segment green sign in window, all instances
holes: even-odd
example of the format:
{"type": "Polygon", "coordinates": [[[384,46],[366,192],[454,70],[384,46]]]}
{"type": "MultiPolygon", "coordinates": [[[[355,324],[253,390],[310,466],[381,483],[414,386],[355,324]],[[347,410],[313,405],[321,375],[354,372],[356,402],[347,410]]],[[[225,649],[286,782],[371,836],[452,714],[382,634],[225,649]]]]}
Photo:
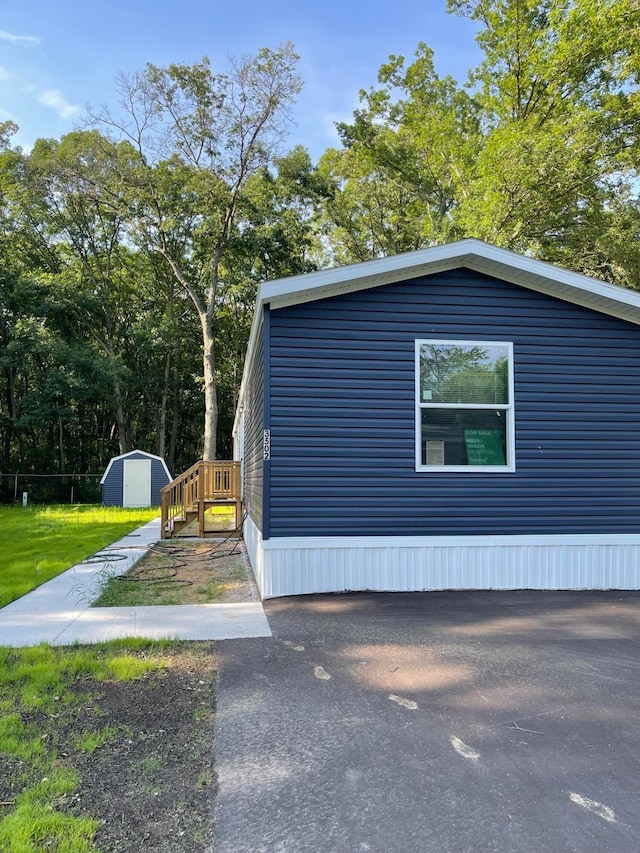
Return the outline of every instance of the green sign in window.
{"type": "Polygon", "coordinates": [[[485,466],[505,466],[505,455],[501,431],[485,429],[465,429],[464,433],[468,465],[485,466]]]}

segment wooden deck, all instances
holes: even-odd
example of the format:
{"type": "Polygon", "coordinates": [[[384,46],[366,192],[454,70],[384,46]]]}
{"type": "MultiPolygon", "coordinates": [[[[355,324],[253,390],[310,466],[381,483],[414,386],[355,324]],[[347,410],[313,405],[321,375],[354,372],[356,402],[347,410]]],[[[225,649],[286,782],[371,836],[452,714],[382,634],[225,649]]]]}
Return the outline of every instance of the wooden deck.
{"type": "Polygon", "coordinates": [[[161,535],[163,539],[170,538],[198,519],[198,536],[203,539],[207,535],[220,535],[221,529],[206,529],[207,511],[216,507],[233,506],[235,514],[235,530],[242,525],[241,463],[233,461],[200,461],[194,465],[162,489],[161,496],[161,535]]]}

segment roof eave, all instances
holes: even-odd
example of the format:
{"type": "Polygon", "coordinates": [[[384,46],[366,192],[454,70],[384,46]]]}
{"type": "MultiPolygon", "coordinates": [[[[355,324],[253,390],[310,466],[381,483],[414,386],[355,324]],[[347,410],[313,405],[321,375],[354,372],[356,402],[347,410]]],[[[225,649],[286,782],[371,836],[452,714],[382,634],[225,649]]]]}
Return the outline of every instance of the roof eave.
{"type": "Polygon", "coordinates": [[[264,283],[260,288],[259,300],[275,308],[279,308],[389,284],[422,276],[428,276],[462,267],[485,273],[540,292],[636,323],[640,323],[640,294],[557,266],[470,238],[458,242],[375,260],[264,283]]]}

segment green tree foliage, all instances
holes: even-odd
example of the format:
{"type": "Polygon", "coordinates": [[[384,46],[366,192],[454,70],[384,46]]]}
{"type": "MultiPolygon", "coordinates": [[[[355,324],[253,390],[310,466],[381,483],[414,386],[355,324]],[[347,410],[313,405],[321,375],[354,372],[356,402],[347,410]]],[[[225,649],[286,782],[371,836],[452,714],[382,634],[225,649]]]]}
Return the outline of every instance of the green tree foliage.
{"type": "Polygon", "coordinates": [[[321,165],[336,186],[335,196],[325,209],[335,258],[352,261],[471,235],[628,286],[640,287],[638,172],[640,41],[640,8],[635,0],[449,0],[448,11],[473,19],[479,26],[477,39],[485,58],[471,71],[466,89],[436,74],[430,49],[421,43],[412,64],[393,56],[379,71],[380,88],[361,93],[361,106],[351,123],[339,125],[343,150],[327,152],[321,165]]]}
{"type": "Polygon", "coordinates": [[[460,212],[461,225],[469,233],[477,233],[490,241],[518,249],[532,251],[548,259],[631,286],[639,286],[637,243],[638,226],[637,177],[638,130],[640,126],[639,77],[640,7],[632,0],[503,0],[499,2],[462,2],[450,0],[449,9],[480,22],[478,41],[486,57],[470,77],[482,101],[487,130],[470,193],[460,212]],[[629,259],[628,246],[636,243],[635,257],[629,259]]]}
{"type": "Polygon", "coordinates": [[[126,108],[122,119],[103,112],[92,129],[72,132],[60,140],[38,140],[29,156],[10,148],[11,125],[1,126],[3,209],[16,269],[5,263],[2,272],[2,368],[6,388],[0,413],[4,470],[99,470],[112,454],[140,446],[166,457],[172,470],[186,469],[200,454],[206,402],[205,439],[212,455],[212,439],[220,432],[219,448],[226,457],[231,454],[231,426],[259,281],[302,272],[316,267],[322,241],[316,211],[318,200],[326,195],[328,186],[302,147],[278,157],[278,145],[287,124],[287,108],[299,87],[293,50],[287,45],[278,51],[262,51],[252,58],[231,63],[230,73],[215,75],[206,60],[193,66],[147,67],[143,73],[119,80],[126,108]],[[218,396],[223,407],[219,425],[218,396]]]}
{"type": "Polygon", "coordinates": [[[0,271],[0,430],[2,471],[37,472],[100,471],[111,454],[140,446],[167,457],[171,467],[191,465],[200,441],[200,431],[192,422],[203,411],[192,369],[199,352],[192,339],[193,310],[176,293],[176,286],[160,256],[155,260],[132,247],[118,199],[123,192],[113,183],[120,171],[116,158],[129,158],[131,152],[94,132],[70,134],[61,141],[39,140],[29,156],[8,147],[0,155],[2,199],[2,267],[0,271]]]}
{"type": "Polygon", "coordinates": [[[316,167],[301,146],[282,156],[279,149],[300,84],[291,44],[231,62],[223,73],[215,73],[206,59],[194,65],[147,66],[141,73],[121,78],[122,110],[92,116],[89,127],[56,140],[39,140],[29,155],[11,145],[15,124],[0,123],[0,463],[3,473],[18,470],[67,472],[101,470],[111,454],[138,446],[162,454],[175,471],[188,467],[200,454],[204,421],[204,458],[231,455],[231,426],[257,289],[262,280],[303,273],[329,263],[364,260],[472,235],[622,284],[640,289],[640,95],[640,8],[636,0],[448,0],[449,12],[475,21],[482,58],[464,86],[437,73],[431,48],[421,42],[411,61],[393,55],[380,69],[377,86],[363,91],[353,119],[338,126],[342,147],[327,151],[316,167]]]}
{"type": "Polygon", "coordinates": [[[467,180],[480,146],[480,116],[478,104],[449,77],[440,78],[434,69],[433,52],[426,44],[420,43],[413,64],[406,67],[404,57],[392,56],[379,72],[380,89],[360,92],[361,108],[355,112],[353,124],[342,123],[337,126],[345,148],[326,152],[321,162],[323,173],[335,183],[336,191],[327,206],[327,215],[332,227],[330,232],[338,260],[358,260],[410,250],[458,237],[454,211],[467,190],[467,180]]]}
{"type": "Polygon", "coordinates": [[[59,141],[39,139],[27,161],[26,184],[35,213],[43,224],[52,248],[58,255],[63,272],[55,277],[53,299],[64,317],[83,330],[103,352],[109,367],[118,432],[120,453],[131,449],[127,430],[125,378],[127,371],[123,355],[130,332],[128,326],[133,315],[137,290],[127,249],[124,245],[125,222],[117,203],[119,187],[113,185],[113,176],[121,173],[120,159],[131,160],[129,146],[113,144],[98,132],[72,132],[59,141]]]}
{"type": "Polygon", "coordinates": [[[215,459],[218,421],[217,358],[220,306],[225,304],[234,261],[233,248],[240,227],[239,216],[249,180],[272,163],[287,126],[289,108],[301,86],[295,68],[298,57],[289,43],[276,50],[262,49],[254,57],[231,61],[227,73],[214,74],[206,58],[193,66],[173,65],[163,68],[149,64],[142,73],[120,79],[124,115],[120,118],[107,111],[94,119],[129,143],[138,158],[134,168],[125,172],[127,187],[126,202],[132,237],[143,251],[159,253],[197,313],[202,341],[202,381],[205,405],[203,459],[215,459]]]}

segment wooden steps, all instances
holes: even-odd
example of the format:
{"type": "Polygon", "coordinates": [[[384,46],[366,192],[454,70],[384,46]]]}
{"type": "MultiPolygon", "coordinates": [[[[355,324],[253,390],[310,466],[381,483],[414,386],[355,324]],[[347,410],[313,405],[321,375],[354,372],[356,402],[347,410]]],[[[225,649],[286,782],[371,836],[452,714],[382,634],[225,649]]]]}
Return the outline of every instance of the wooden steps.
{"type": "MultiPolygon", "coordinates": [[[[208,462],[200,461],[176,478],[161,491],[161,533],[163,540],[175,535],[197,519],[200,539],[207,535],[205,520],[207,510],[215,506],[233,506],[235,511],[235,525],[238,529],[242,523],[241,477],[241,463],[233,461],[220,461],[208,462]]],[[[208,531],[218,535],[222,531],[208,531]]]]}

